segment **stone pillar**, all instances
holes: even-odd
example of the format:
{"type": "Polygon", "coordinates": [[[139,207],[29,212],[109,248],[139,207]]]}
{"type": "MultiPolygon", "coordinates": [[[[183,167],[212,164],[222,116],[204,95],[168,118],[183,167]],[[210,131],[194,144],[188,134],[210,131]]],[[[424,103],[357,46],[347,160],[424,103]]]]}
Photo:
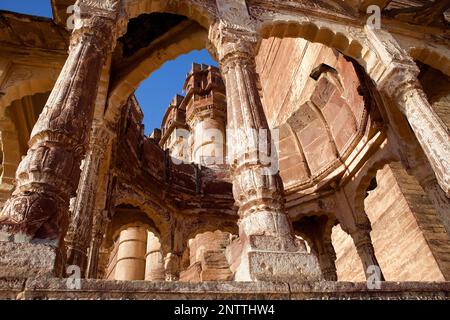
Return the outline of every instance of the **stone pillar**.
{"type": "Polygon", "coordinates": [[[108,217],[108,210],[104,210],[98,214],[94,214],[93,224],[92,231],[92,237],[88,256],[88,260],[86,274],[86,278],[97,278],[99,261],[100,248],[102,244],[105,232],[106,232],[106,227],[109,222],[108,217]]]}
{"type": "Polygon", "coordinates": [[[120,233],[115,274],[115,280],[144,280],[145,272],[145,258],[147,243],[147,231],[145,227],[141,226],[137,226],[135,227],[130,227],[124,230],[120,233]]]}
{"type": "Polygon", "coordinates": [[[447,197],[450,197],[450,133],[445,125],[430,105],[417,77],[418,69],[412,69],[397,67],[386,76],[386,80],[382,82],[380,86],[388,95],[406,117],[436,176],[438,183],[445,193],[447,197]]]}
{"type": "Polygon", "coordinates": [[[337,272],[335,263],[336,259],[336,254],[331,241],[323,242],[321,250],[318,253],[318,258],[324,279],[328,281],[337,281],[337,272]]]}
{"type": "Polygon", "coordinates": [[[83,162],[83,169],[78,187],[76,200],[68,231],[65,238],[66,248],[67,264],[79,266],[84,274],[87,262],[87,250],[90,244],[92,232],[93,214],[95,202],[95,197],[97,193],[97,184],[99,176],[99,167],[113,137],[113,133],[103,125],[98,125],[93,128],[89,150],[87,155],[83,162]]]}
{"type": "Polygon", "coordinates": [[[13,186],[14,184],[15,173],[21,158],[19,142],[19,139],[16,127],[9,115],[5,115],[4,117],[0,118],[0,137],[2,153],[2,162],[1,164],[2,168],[0,180],[1,185],[9,185],[13,186]]]}
{"type": "Polygon", "coordinates": [[[119,2],[79,1],[82,17],[77,22],[70,41],[69,55],[46,104],[32,132],[27,155],[21,162],[17,171],[17,189],[5,205],[0,217],[0,229],[4,238],[13,239],[17,242],[27,242],[33,239],[61,240],[67,230],[69,218],[68,213],[69,199],[75,195],[80,175],[80,163],[85,154],[92,122],[94,107],[102,68],[115,43],[118,6],[119,2]]]}
{"type": "Polygon", "coordinates": [[[378,266],[380,273],[380,282],[385,280],[375,254],[370,234],[370,229],[366,228],[362,229],[360,228],[350,233],[353,240],[361,260],[366,278],[373,276],[373,270],[370,269],[378,266]]]}
{"type": "Polygon", "coordinates": [[[149,232],[147,236],[147,250],[146,257],[145,276],[145,280],[150,281],[165,281],[165,275],[164,264],[161,250],[161,246],[159,240],[153,233],[149,232]]]}
{"type": "Polygon", "coordinates": [[[233,194],[239,209],[239,235],[243,245],[240,263],[235,275],[235,280],[242,281],[273,280],[279,279],[288,280],[318,279],[322,276],[316,257],[300,251],[295,243],[293,231],[284,207],[283,186],[274,157],[266,158],[271,153],[272,143],[268,125],[259,94],[256,81],[255,56],[257,44],[259,40],[256,33],[241,33],[227,28],[224,24],[220,23],[210,29],[210,39],[215,47],[226,88],[228,126],[229,132],[228,141],[228,158],[232,168],[233,194]]]}

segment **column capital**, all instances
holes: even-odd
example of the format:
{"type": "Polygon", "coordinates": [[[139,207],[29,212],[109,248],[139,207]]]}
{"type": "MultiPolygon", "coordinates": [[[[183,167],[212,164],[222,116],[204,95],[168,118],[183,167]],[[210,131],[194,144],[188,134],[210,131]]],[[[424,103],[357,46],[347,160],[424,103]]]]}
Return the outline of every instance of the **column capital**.
{"type": "Polygon", "coordinates": [[[419,69],[416,67],[412,67],[408,65],[404,65],[402,66],[396,66],[393,68],[386,70],[384,75],[382,79],[377,83],[377,87],[382,91],[386,93],[389,97],[395,101],[404,102],[407,98],[409,93],[414,92],[418,92],[425,97],[425,93],[423,92],[422,87],[419,80],[418,81],[419,69]]]}
{"type": "Polygon", "coordinates": [[[251,31],[245,31],[230,27],[221,22],[219,22],[210,27],[209,34],[209,40],[210,50],[217,58],[222,67],[226,67],[228,63],[236,60],[243,61],[253,61],[257,53],[260,43],[262,39],[258,33],[251,31]]]}
{"type": "Polygon", "coordinates": [[[69,50],[81,41],[89,42],[94,48],[103,53],[106,54],[114,49],[116,40],[122,28],[123,22],[124,19],[119,19],[124,15],[121,15],[121,4],[122,0],[78,0],[76,4],[75,25],[71,38],[69,50]]]}

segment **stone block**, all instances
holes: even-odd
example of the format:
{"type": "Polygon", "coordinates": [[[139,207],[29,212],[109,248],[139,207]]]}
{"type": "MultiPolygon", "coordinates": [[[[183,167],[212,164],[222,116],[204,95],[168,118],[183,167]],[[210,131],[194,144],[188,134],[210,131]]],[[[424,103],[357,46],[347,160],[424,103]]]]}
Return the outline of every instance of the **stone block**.
{"type": "Polygon", "coordinates": [[[4,242],[0,242],[0,278],[23,278],[45,276],[51,277],[55,275],[58,254],[57,253],[58,249],[53,246],[45,244],[22,243],[4,242]]]}

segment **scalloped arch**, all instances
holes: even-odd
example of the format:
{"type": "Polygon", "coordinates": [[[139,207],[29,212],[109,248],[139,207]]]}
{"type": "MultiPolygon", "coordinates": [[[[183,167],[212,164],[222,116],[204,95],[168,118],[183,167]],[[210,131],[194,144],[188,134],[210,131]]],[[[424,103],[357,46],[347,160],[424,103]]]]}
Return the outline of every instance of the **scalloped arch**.
{"type": "Polygon", "coordinates": [[[185,16],[195,21],[207,29],[213,22],[217,16],[215,5],[215,2],[207,3],[206,1],[192,0],[179,1],[167,0],[129,0],[125,9],[128,18],[131,19],[145,13],[159,12],[163,13],[171,13],[185,16]]]}
{"type": "Polygon", "coordinates": [[[4,91],[4,94],[0,100],[0,118],[2,118],[5,114],[6,109],[13,101],[21,99],[26,96],[31,96],[39,93],[43,93],[48,92],[52,90],[56,81],[56,78],[51,78],[47,76],[40,76],[42,77],[37,77],[20,81],[9,87],[4,91]]]}
{"type": "Polygon", "coordinates": [[[443,53],[437,50],[435,50],[429,47],[413,47],[409,49],[409,53],[412,58],[430,66],[435,69],[440,71],[450,77],[450,52],[447,52],[448,54],[443,53]]]}
{"type": "Polygon", "coordinates": [[[263,38],[275,37],[278,38],[301,38],[314,43],[319,43],[331,48],[339,50],[343,54],[354,59],[365,69],[367,74],[371,75],[373,71],[379,68],[381,62],[376,53],[364,43],[363,30],[354,27],[344,26],[337,23],[332,25],[333,31],[327,22],[327,24],[320,21],[315,22],[311,21],[288,21],[284,20],[280,21],[275,20],[263,24],[260,29],[260,33],[263,38]],[[362,35],[359,37],[355,36],[358,34],[362,35]]]}

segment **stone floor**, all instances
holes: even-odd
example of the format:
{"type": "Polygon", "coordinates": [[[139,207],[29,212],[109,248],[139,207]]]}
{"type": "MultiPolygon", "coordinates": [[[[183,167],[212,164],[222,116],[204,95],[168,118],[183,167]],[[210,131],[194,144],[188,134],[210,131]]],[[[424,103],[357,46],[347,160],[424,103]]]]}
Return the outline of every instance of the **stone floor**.
{"type": "Polygon", "coordinates": [[[205,282],[201,283],[173,282],[123,281],[93,280],[81,280],[81,289],[70,289],[70,286],[75,284],[66,279],[46,278],[39,278],[23,280],[2,278],[0,282],[0,299],[131,299],[135,300],[148,299],[161,299],[178,300],[191,299],[196,300],[207,299],[220,300],[224,299],[235,300],[251,300],[255,299],[268,300],[282,299],[287,300],[314,299],[387,299],[391,300],[402,299],[425,299],[448,300],[450,296],[450,282],[383,282],[381,288],[376,290],[368,290],[365,282],[356,283],[346,282],[310,282],[294,283],[272,282],[205,282]]]}

